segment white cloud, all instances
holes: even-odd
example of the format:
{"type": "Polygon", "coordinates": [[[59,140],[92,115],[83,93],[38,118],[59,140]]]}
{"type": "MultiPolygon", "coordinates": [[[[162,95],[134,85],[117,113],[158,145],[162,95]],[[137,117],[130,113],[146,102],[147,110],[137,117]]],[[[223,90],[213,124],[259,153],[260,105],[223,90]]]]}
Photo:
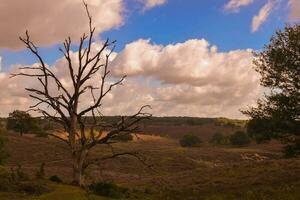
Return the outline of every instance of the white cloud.
{"type": "MultiPolygon", "coordinates": [[[[49,1],[33,0],[20,1],[18,0],[10,0],[8,1],[1,1],[0,12],[1,35],[0,40],[0,47],[5,48],[12,48],[17,49],[23,47],[22,43],[19,41],[18,37],[24,34],[26,29],[29,31],[34,41],[36,41],[38,45],[50,45],[62,42],[68,36],[75,40],[77,40],[83,33],[88,31],[88,23],[82,0],[53,0],[49,1]]],[[[124,6],[122,0],[87,0],[91,14],[92,14],[97,33],[122,25],[123,21],[123,16],[124,6]]]]}
{"type": "MultiPolygon", "coordinates": [[[[118,54],[114,55],[115,59],[111,64],[112,74],[115,78],[125,74],[129,75],[124,84],[113,91],[104,102],[103,107],[103,114],[111,115],[124,114],[130,114],[136,111],[139,106],[146,104],[152,105],[154,115],[162,116],[167,115],[214,117],[214,116],[241,117],[239,109],[254,103],[261,93],[258,74],[252,68],[252,55],[250,50],[238,50],[226,52],[219,52],[215,46],[211,46],[205,39],[200,40],[189,40],[183,43],[179,43],[165,46],[151,44],[149,40],[139,40],[127,45],[125,49],[118,54]]],[[[37,87],[36,81],[23,77],[9,79],[7,73],[0,73],[0,81],[7,84],[0,84],[0,90],[2,94],[0,97],[0,105],[1,115],[6,115],[14,109],[26,109],[34,103],[28,96],[23,87],[37,87]]],[[[64,59],[60,59],[51,67],[69,90],[71,86],[67,71],[66,63],[64,59]]],[[[81,101],[82,107],[91,104],[89,96],[85,96],[81,101]]],[[[91,79],[90,83],[96,86],[99,82],[95,79],[91,79]]],[[[76,53],[72,53],[73,58],[77,58],[76,53]]],[[[17,66],[14,66],[10,71],[15,71],[17,66]]],[[[56,90],[53,84],[52,90],[56,90]]],[[[98,48],[95,44],[93,48],[98,48]]]]}
{"type": "Polygon", "coordinates": [[[146,77],[156,81],[153,98],[156,102],[160,102],[159,113],[171,115],[185,115],[219,116],[224,115],[233,117],[240,116],[238,109],[246,105],[252,104],[261,93],[261,89],[259,85],[259,77],[252,67],[252,55],[251,50],[238,50],[226,52],[218,52],[217,47],[209,44],[205,39],[200,40],[189,40],[183,43],[179,43],[165,46],[151,44],[149,40],[139,40],[127,45],[123,51],[119,53],[115,60],[112,62],[114,75],[119,75],[126,74],[130,77],[146,77]]]}
{"type": "Polygon", "coordinates": [[[151,8],[165,4],[167,1],[168,0],[144,0],[144,6],[146,10],[151,8]]]}
{"type": "Polygon", "coordinates": [[[259,15],[254,16],[252,20],[252,32],[254,32],[258,31],[258,30],[261,26],[268,18],[274,6],[274,2],[270,1],[267,1],[269,2],[265,4],[260,10],[258,14],[259,15]]]}
{"type": "Polygon", "coordinates": [[[290,15],[290,19],[293,20],[299,20],[300,18],[300,1],[298,0],[290,0],[291,11],[290,15]]]}
{"type": "Polygon", "coordinates": [[[243,7],[247,6],[253,3],[255,1],[253,0],[231,0],[225,5],[224,9],[231,12],[239,12],[240,8],[243,7]]]}

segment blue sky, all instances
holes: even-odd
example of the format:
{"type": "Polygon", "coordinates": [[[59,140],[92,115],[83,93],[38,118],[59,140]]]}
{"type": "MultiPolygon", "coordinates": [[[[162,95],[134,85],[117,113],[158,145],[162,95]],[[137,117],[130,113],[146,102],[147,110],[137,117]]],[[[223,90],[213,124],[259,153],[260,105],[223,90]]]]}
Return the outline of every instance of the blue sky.
{"type": "MultiPolygon", "coordinates": [[[[214,117],[245,118],[240,111],[256,104],[257,99],[261,98],[265,89],[260,84],[260,75],[254,70],[252,50],[261,50],[277,29],[282,29],[286,23],[298,23],[300,19],[300,0],[86,0],[90,5],[90,10],[93,17],[97,33],[97,39],[92,47],[95,52],[100,42],[108,38],[118,41],[114,56],[110,63],[111,81],[128,74],[126,81],[122,87],[113,91],[107,101],[104,101],[103,113],[109,115],[131,114],[140,105],[151,105],[155,116],[181,116],[214,117]]],[[[58,48],[65,37],[70,35],[73,41],[80,37],[88,28],[86,14],[81,0],[53,0],[49,1],[31,0],[22,1],[18,0],[10,0],[0,5],[0,22],[2,30],[0,34],[0,57],[2,64],[0,72],[0,82],[6,84],[0,84],[0,115],[6,115],[15,109],[27,110],[34,102],[24,90],[25,86],[37,87],[35,80],[31,79],[9,79],[13,65],[21,66],[34,64],[36,60],[33,55],[24,48],[18,38],[27,28],[33,41],[40,47],[39,52],[44,59],[67,86],[70,80],[67,64],[58,48]],[[11,16],[11,12],[15,11],[16,15],[11,16]]],[[[90,104],[89,98],[83,98],[81,104],[86,105],[90,104]]],[[[91,84],[98,86],[97,75],[91,84]]],[[[76,56],[76,43],[73,47],[76,56]]],[[[55,85],[49,86],[55,91],[55,85]]]]}
{"type": "MultiPolygon", "coordinates": [[[[236,13],[231,13],[224,10],[224,5],[229,1],[225,0],[168,0],[165,4],[146,11],[141,11],[141,5],[137,4],[135,0],[130,0],[126,2],[125,21],[122,26],[105,32],[100,35],[101,39],[109,38],[118,40],[116,51],[121,51],[126,44],[141,38],[146,39],[151,39],[151,43],[166,45],[185,41],[189,39],[205,39],[213,45],[217,45],[220,51],[227,51],[237,49],[244,49],[249,48],[257,50],[263,47],[277,28],[282,28],[287,21],[288,15],[288,9],[287,4],[282,3],[274,9],[270,16],[257,32],[251,32],[251,21],[253,17],[268,0],[262,0],[256,1],[252,4],[246,7],[241,8],[240,12],[236,13]]],[[[25,50],[18,51],[2,50],[0,52],[2,59],[2,65],[3,69],[7,69],[11,64],[31,64],[35,62],[34,58],[25,50]]],[[[57,51],[59,45],[51,45],[53,46],[41,48],[41,52],[46,58],[49,64],[51,64],[62,55],[57,51]]]]}

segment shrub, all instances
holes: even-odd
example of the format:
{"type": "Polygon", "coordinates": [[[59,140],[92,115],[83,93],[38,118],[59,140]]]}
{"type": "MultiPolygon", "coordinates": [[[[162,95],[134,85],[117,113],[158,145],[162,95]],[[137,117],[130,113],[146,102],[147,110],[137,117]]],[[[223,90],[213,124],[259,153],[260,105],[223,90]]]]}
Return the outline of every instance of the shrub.
{"type": "Polygon", "coordinates": [[[5,192],[19,192],[34,195],[39,195],[43,193],[48,192],[49,190],[46,186],[46,185],[38,181],[29,181],[26,174],[21,171],[21,167],[19,167],[15,170],[12,169],[9,173],[4,167],[0,167],[0,191],[5,192]]]}
{"type": "Polygon", "coordinates": [[[184,147],[193,147],[199,145],[201,142],[201,140],[199,139],[200,138],[194,135],[188,134],[186,136],[185,134],[181,140],[180,138],[180,142],[179,140],[181,146],[184,147]]]}
{"type": "Polygon", "coordinates": [[[284,153],[286,158],[291,158],[295,157],[300,154],[300,140],[298,140],[293,143],[295,144],[290,144],[285,146],[283,150],[283,154],[284,153]]]}
{"type": "Polygon", "coordinates": [[[224,144],[225,137],[224,137],[222,133],[218,132],[217,132],[212,136],[211,143],[218,144],[224,144]]]}
{"type": "Polygon", "coordinates": [[[128,190],[129,189],[120,187],[113,183],[97,182],[99,183],[94,183],[89,186],[89,189],[94,193],[97,195],[114,198],[121,198],[125,195],[128,194],[128,190]]]}
{"type": "Polygon", "coordinates": [[[14,188],[12,188],[14,184],[12,184],[11,174],[3,167],[0,166],[0,191],[5,192],[7,192],[13,189],[14,188]]]}
{"type": "Polygon", "coordinates": [[[49,180],[56,183],[62,183],[62,180],[56,175],[54,175],[50,177],[49,180]]]}
{"type": "Polygon", "coordinates": [[[250,143],[250,138],[245,132],[241,131],[238,131],[236,132],[232,135],[231,135],[229,139],[230,139],[230,143],[233,145],[237,145],[238,146],[242,145],[246,145],[250,143]]]}
{"type": "Polygon", "coordinates": [[[118,136],[114,139],[116,140],[124,142],[132,141],[133,139],[133,135],[131,134],[122,134],[118,136]]]}
{"type": "Polygon", "coordinates": [[[18,192],[22,192],[31,195],[40,195],[44,193],[46,193],[50,191],[48,187],[45,184],[38,181],[32,182],[33,181],[29,181],[27,182],[23,182],[19,183],[18,188],[18,192]]]}
{"type": "Polygon", "coordinates": [[[8,157],[8,155],[4,148],[5,146],[6,138],[4,138],[1,134],[0,132],[0,165],[3,165],[6,160],[8,157]]]}
{"type": "Polygon", "coordinates": [[[44,179],[45,175],[45,163],[43,162],[40,166],[39,170],[36,172],[36,178],[40,179],[44,179]]]}

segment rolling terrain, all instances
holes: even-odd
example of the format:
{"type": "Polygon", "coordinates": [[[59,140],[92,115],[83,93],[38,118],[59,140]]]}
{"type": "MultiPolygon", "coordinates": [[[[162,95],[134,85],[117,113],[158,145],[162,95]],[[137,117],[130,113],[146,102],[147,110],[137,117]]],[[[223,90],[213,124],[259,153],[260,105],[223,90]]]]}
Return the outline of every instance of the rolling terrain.
{"type": "MultiPolygon", "coordinates": [[[[248,146],[240,147],[213,145],[208,142],[214,132],[221,131],[225,134],[229,134],[233,131],[241,129],[240,127],[216,126],[209,124],[191,126],[185,125],[172,126],[168,125],[152,125],[144,128],[142,132],[133,141],[118,143],[113,146],[115,152],[130,151],[140,152],[146,159],[147,167],[135,158],[126,156],[111,160],[104,161],[100,166],[94,166],[89,169],[87,175],[90,180],[112,182],[143,194],[142,196],[136,196],[137,199],[243,199],[300,199],[300,159],[284,159],[281,150],[281,144],[274,141],[267,144],[258,144],[252,143],[248,146]],[[197,133],[203,142],[200,147],[184,148],[179,145],[178,140],[183,133],[197,133]]],[[[14,133],[7,134],[8,139],[7,150],[11,156],[6,166],[8,168],[15,168],[19,166],[33,178],[42,163],[45,163],[45,170],[46,176],[57,175],[67,184],[71,181],[71,169],[69,164],[70,158],[67,148],[64,144],[54,139],[36,137],[29,135],[21,137],[14,133]]],[[[98,146],[90,156],[97,157],[110,154],[110,149],[106,146],[98,146]]],[[[50,184],[54,191],[54,195],[59,191],[69,191],[71,186],[50,184]]],[[[70,194],[63,199],[86,199],[81,190],[76,188],[77,194],[72,198],[72,188],[70,194]]],[[[33,199],[55,199],[42,196],[33,199]]],[[[93,199],[103,199],[98,196],[93,199]]],[[[0,200],[5,198],[0,196],[0,200]]]]}

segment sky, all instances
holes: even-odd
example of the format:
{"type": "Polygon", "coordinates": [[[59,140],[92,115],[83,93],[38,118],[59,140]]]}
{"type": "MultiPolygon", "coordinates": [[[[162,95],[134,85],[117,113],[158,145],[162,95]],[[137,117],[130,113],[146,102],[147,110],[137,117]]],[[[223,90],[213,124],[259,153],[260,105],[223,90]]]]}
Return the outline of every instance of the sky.
{"type": "MultiPolygon", "coordinates": [[[[128,75],[123,86],[117,88],[108,96],[103,105],[102,112],[106,115],[118,115],[134,113],[140,105],[148,104],[152,106],[152,113],[157,116],[183,116],[245,118],[239,111],[255,104],[256,100],[262,96],[264,89],[259,84],[259,75],[254,71],[252,62],[253,58],[252,52],[262,50],[276,30],[282,28],[287,24],[299,23],[300,17],[300,0],[144,0],[87,0],[93,18],[97,36],[94,45],[95,50],[107,37],[118,42],[110,63],[112,80],[126,74],[128,75]]],[[[87,18],[81,0],[53,0],[49,1],[29,0],[25,1],[11,0],[0,0],[0,22],[1,26],[0,39],[0,115],[5,116],[15,109],[25,110],[34,103],[23,88],[27,86],[37,87],[37,82],[24,78],[9,78],[9,74],[17,71],[18,67],[33,66],[37,61],[17,38],[28,30],[33,40],[47,63],[58,75],[63,80],[67,80],[66,64],[61,53],[57,50],[66,37],[70,36],[74,44],[72,49],[75,55],[78,41],[82,34],[88,30],[87,18]]],[[[90,97],[81,100],[82,105],[89,105],[90,97]]]]}

